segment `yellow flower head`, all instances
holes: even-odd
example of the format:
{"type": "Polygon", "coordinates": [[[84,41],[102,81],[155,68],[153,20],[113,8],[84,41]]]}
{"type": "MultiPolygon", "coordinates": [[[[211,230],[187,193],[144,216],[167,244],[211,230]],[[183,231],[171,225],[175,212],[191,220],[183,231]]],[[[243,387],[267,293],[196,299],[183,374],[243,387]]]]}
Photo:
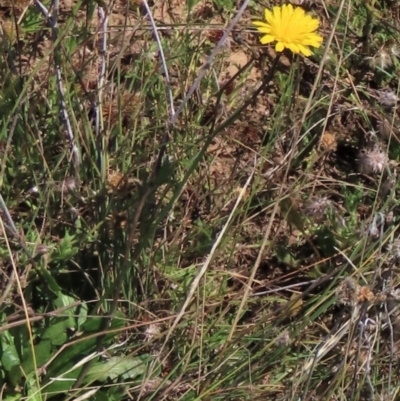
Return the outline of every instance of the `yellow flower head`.
{"type": "Polygon", "coordinates": [[[274,6],[272,12],[266,9],[265,12],[265,18],[266,22],[256,21],[252,23],[257,26],[257,30],[265,35],[260,38],[260,43],[265,44],[276,41],[276,51],[280,52],[287,48],[297,54],[301,53],[309,57],[312,53],[308,46],[319,48],[323,39],[316,31],[319,25],[319,21],[309,15],[306,15],[304,10],[298,6],[294,8],[291,4],[280,6],[274,6]]]}

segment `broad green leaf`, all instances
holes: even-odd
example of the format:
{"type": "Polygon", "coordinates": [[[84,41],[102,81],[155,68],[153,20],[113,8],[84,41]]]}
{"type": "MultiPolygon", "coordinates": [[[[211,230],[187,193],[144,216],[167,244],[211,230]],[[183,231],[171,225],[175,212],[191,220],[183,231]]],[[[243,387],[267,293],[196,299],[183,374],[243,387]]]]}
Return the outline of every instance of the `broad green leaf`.
{"type": "Polygon", "coordinates": [[[74,298],[61,293],[54,302],[55,307],[57,308],[61,308],[66,307],[76,302],[76,298],[75,300],[74,298]]]}
{"type": "Polygon", "coordinates": [[[101,388],[96,392],[92,399],[92,401],[121,401],[119,400],[125,399],[126,395],[122,386],[112,386],[110,387],[105,389],[101,388]]]}
{"type": "Polygon", "coordinates": [[[103,382],[109,379],[114,380],[120,377],[125,380],[132,379],[145,374],[148,366],[149,362],[154,361],[154,357],[147,354],[138,357],[120,356],[116,356],[112,357],[106,361],[100,360],[92,364],[88,372],[85,382],[90,383],[94,381],[99,381],[103,382]]]}
{"type": "Polygon", "coordinates": [[[34,348],[35,358],[33,357],[30,344],[27,344],[23,352],[23,360],[21,366],[22,369],[25,374],[28,375],[35,370],[34,358],[35,359],[37,369],[43,365],[48,362],[52,355],[53,347],[50,339],[44,339],[39,342],[39,344],[35,345],[34,348]]]}
{"type": "Polygon", "coordinates": [[[67,330],[70,326],[70,320],[67,318],[60,321],[55,321],[51,322],[51,326],[44,330],[42,336],[41,335],[42,340],[50,340],[52,345],[56,345],[55,346],[64,344],[68,338],[67,334],[67,330]]]}
{"type": "MultiPolygon", "coordinates": [[[[86,334],[95,333],[99,333],[99,331],[103,329],[104,317],[94,317],[87,320],[82,326],[82,331],[86,334]]],[[[108,329],[108,331],[114,329],[123,328],[125,324],[125,318],[123,314],[118,312],[114,316],[108,329]]],[[[115,333],[107,333],[105,337],[107,340],[115,338],[115,333]]]]}
{"type": "Polygon", "coordinates": [[[12,382],[13,387],[16,388],[20,385],[20,380],[22,379],[23,375],[23,374],[21,370],[21,365],[17,365],[19,366],[13,366],[9,373],[8,371],[7,373],[7,377],[10,382],[11,384],[12,382]]]}
{"type": "Polygon", "coordinates": [[[88,311],[88,307],[86,303],[82,303],[77,309],[78,316],[77,321],[77,329],[81,329],[82,325],[86,322],[87,318],[88,311]]]}
{"type": "MultiPolygon", "coordinates": [[[[74,383],[73,379],[77,378],[83,366],[80,366],[67,374],[64,373],[71,369],[83,359],[95,351],[97,344],[98,337],[93,334],[99,334],[105,318],[99,317],[90,318],[82,325],[81,329],[83,333],[80,338],[70,345],[66,347],[48,367],[46,376],[44,377],[43,384],[52,381],[52,378],[62,377],[64,380],[55,381],[46,387],[46,392],[54,394],[67,391],[74,383]],[[65,380],[68,378],[73,380],[65,380]]],[[[125,321],[123,314],[117,313],[115,318],[112,320],[108,331],[124,327],[125,321]]],[[[115,337],[115,333],[107,333],[103,343],[105,347],[114,341],[115,337]]]]}
{"type": "MultiPolygon", "coordinates": [[[[55,309],[56,308],[64,308],[75,303],[76,303],[76,299],[70,296],[66,295],[60,292],[57,298],[54,302],[55,309]]],[[[73,307],[75,308],[65,309],[65,314],[69,316],[69,321],[68,328],[76,328],[77,324],[76,323],[76,313],[77,307],[73,307]]]]}
{"type": "Polygon", "coordinates": [[[18,366],[20,363],[19,355],[15,346],[13,338],[9,333],[10,332],[6,332],[1,334],[0,338],[1,346],[1,362],[4,369],[8,372],[15,366],[18,366]]]}
{"type": "Polygon", "coordinates": [[[56,396],[60,394],[60,393],[64,393],[68,391],[75,382],[79,375],[82,369],[82,365],[72,370],[75,364],[71,365],[65,366],[64,372],[62,372],[59,376],[53,377],[48,375],[44,378],[47,383],[42,392],[43,394],[46,393],[47,399],[51,398],[52,396],[56,396]]]}

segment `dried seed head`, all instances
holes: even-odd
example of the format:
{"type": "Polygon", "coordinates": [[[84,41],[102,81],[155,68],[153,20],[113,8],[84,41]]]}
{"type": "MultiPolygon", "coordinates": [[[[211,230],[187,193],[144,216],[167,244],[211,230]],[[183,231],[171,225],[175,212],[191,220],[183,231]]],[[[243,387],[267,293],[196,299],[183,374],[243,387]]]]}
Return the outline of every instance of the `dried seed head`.
{"type": "Polygon", "coordinates": [[[399,301],[400,301],[400,289],[394,289],[390,290],[390,291],[388,295],[394,299],[394,300],[399,301]]]}
{"type": "MultiPolygon", "coordinates": [[[[161,378],[156,378],[152,379],[146,379],[141,385],[141,392],[142,390],[145,394],[149,393],[152,393],[160,386],[163,381],[163,379],[161,378]]],[[[166,382],[170,383],[169,381],[166,382]]]]}
{"type": "Polygon", "coordinates": [[[378,100],[380,104],[386,107],[392,107],[396,105],[398,103],[399,99],[399,98],[394,91],[381,91],[379,95],[379,99],[378,100]]]}
{"type": "Polygon", "coordinates": [[[304,213],[308,216],[313,218],[316,222],[324,218],[326,214],[332,205],[332,204],[331,200],[327,197],[315,197],[307,203],[304,209],[304,213]]]}
{"type": "Polygon", "coordinates": [[[378,66],[380,69],[385,70],[390,67],[392,66],[393,62],[390,52],[386,50],[382,50],[376,55],[378,66]]]}
{"type": "Polygon", "coordinates": [[[76,181],[74,177],[67,177],[61,184],[61,188],[59,189],[63,192],[68,192],[72,191],[76,189],[76,181]]]}
{"type": "Polygon", "coordinates": [[[291,342],[291,339],[288,330],[283,330],[279,335],[276,341],[276,344],[280,346],[289,346],[291,342]]]}
{"type": "Polygon", "coordinates": [[[349,277],[348,277],[343,280],[343,281],[340,286],[336,289],[336,294],[338,303],[345,305],[353,305],[356,303],[358,294],[358,290],[359,286],[353,278],[349,277]]]}
{"type": "Polygon", "coordinates": [[[390,258],[396,263],[400,262],[400,238],[397,238],[397,239],[388,244],[387,249],[390,258]]]}
{"type": "Polygon", "coordinates": [[[375,145],[372,149],[369,150],[365,149],[361,150],[358,157],[359,165],[359,169],[360,173],[368,175],[375,173],[375,174],[382,173],[387,166],[388,168],[389,160],[388,155],[381,149],[379,145],[375,145]]]}
{"type": "Polygon", "coordinates": [[[370,143],[376,143],[378,141],[378,137],[376,131],[372,130],[368,131],[367,131],[365,136],[369,144],[370,143]]]}
{"type": "Polygon", "coordinates": [[[159,325],[153,324],[153,323],[149,325],[145,331],[145,339],[146,341],[150,341],[152,340],[159,335],[161,331],[159,325]]]}
{"type": "Polygon", "coordinates": [[[382,119],[382,120],[377,121],[377,126],[379,133],[380,137],[384,140],[385,140],[389,139],[392,134],[394,130],[394,127],[392,123],[386,119],[382,119]]]}
{"type": "Polygon", "coordinates": [[[398,57],[400,56],[400,47],[399,43],[394,42],[390,44],[389,48],[390,52],[393,56],[398,57]]]}
{"type": "Polygon", "coordinates": [[[386,216],[385,222],[386,224],[390,225],[392,224],[394,219],[394,215],[393,211],[390,211],[386,216]]]}
{"type": "Polygon", "coordinates": [[[68,209],[72,216],[75,218],[80,216],[79,210],[78,209],[74,207],[71,207],[68,209]]]}
{"type": "Polygon", "coordinates": [[[376,53],[373,57],[366,57],[366,60],[371,69],[377,69],[386,70],[393,65],[393,61],[391,56],[391,52],[386,49],[382,49],[376,53]]]}

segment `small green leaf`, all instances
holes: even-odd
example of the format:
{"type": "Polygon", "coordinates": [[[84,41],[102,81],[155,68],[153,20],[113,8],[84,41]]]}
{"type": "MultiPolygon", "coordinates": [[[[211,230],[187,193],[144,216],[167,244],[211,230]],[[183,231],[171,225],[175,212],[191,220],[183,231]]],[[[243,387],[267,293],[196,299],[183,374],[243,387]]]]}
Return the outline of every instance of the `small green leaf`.
{"type": "Polygon", "coordinates": [[[7,372],[11,371],[12,367],[20,365],[20,361],[18,353],[14,343],[13,337],[7,332],[1,334],[0,338],[1,346],[1,361],[2,365],[7,372]]]}
{"type": "Polygon", "coordinates": [[[5,401],[17,401],[21,400],[22,397],[22,393],[18,392],[14,392],[10,393],[8,391],[7,393],[3,399],[5,401]]]}
{"type": "Polygon", "coordinates": [[[43,268],[40,271],[40,272],[42,276],[46,281],[46,283],[48,287],[53,293],[58,295],[59,294],[61,293],[61,289],[57,282],[47,269],[43,268]]]}

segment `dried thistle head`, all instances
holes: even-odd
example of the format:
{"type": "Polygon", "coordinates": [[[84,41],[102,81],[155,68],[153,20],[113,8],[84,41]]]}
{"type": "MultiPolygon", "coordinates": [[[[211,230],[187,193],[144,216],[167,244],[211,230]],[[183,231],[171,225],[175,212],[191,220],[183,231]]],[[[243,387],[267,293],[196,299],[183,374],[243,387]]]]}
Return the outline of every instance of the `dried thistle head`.
{"type": "Polygon", "coordinates": [[[393,211],[391,211],[387,213],[386,217],[385,222],[387,225],[391,225],[394,221],[394,215],[393,211]]]}
{"type": "Polygon", "coordinates": [[[400,301],[400,289],[398,288],[396,289],[391,289],[389,292],[388,296],[389,296],[395,300],[398,301],[400,301]]]}
{"type": "Polygon", "coordinates": [[[332,204],[331,200],[327,197],[314,197],[312,200],[308,201],[303,210],[306,215],[313,218],[313,220],[317,221],[317,222],[324,218],[329,209],[331,208],[332,204]]]}
{"type": "Polygon", "coordinates": [[[398,238],[388,244],[387,249],[390,259],[395,263],[396,263],[400,262],[400,238],[398,238]]]}
{"type": "Polygon", "coordinates": [[[77,186],[76,181],[77,180],[73,177],[68,177],[61,183],[60,190],[63,192],[69,192],[75,190],[77,186]]]}
{"type": "Polygon", "coordinates": [[[345,305],[354,305],[357,301],[359,285],[356,282],[352,277],[346,277],[339,286],[336,290],[336,294],[338,303],[345,305]]]}
{"type": "Polygon", "coordinates": [[[390,52],[393,56],[398,57],[400,56],[400,44],[397,42],[393,40],[388,43],[388,48],[390,52]]]}
{"type": "Polygon", "coordinates": [[[394,130],[394,126],[390,121],[385,118],[382,119],[377,121],[377,126],[379,134],[379,136],[383,139],[381,140],[385,140],[389,139],[392,134],[394,130]]]}
{"type": "MultiPolygon", "coordinates": [[[[163,383],[163,379],[161,377],[159,378],[155,377],[157,378],[151,379],[146,379],[141,385],[141,392],[142,390],[144,394],[152,393],[163,383]]],[[[165,383],[165,385],[169,385],[172,383],[171,382],[167,380],[165,383]]]]}
{"type": "Polygon", "coordinates": [[[368,175],[371,174],[377,174],[381,173],[388,167],[389,163],[389,159],[387,153],[383,151],[379,145],[375,143],[375,146],[371,149],[363,149],[360,151],[358,156],[359,168],[360,173],[368,175]]]}
{"type": "Polygon", "coordinates": [[[390,50],[386,49],[387,48],[382,48],[372,57],[366,57],[366,60],[368,64],[371,69],[377,69],[386,70],[393,65],[392,55],[391,54],[390,50]]]}
{"type": "Polygon", "coordinates": [[[152,323],[146,328],[145,333],[145,339],[146,341],[150,341],[159,336],[161,332],[160,326],[156,324],[152,323]]]}
{"type": "Polygon", "coordinates": [[[291,342],[291,340],[290,335],[288,330],[283,330],[278,336],[276,342],[277,345],[282,346],[289,346],[291,342]]]}
{"type": "Polygon", "coordinates": [[[398,103],[399,99],[399,98],[394,91],[380,91],[378,100],[381,105],[387,107],[393,107],[398,103]]]}
{"type": "MultiPolygon", "coordinates": [[[[65,193],[74,191],[77,187],[77,183],[75,178],[73,177],[67,177],[62,181],[58,181],[54,182],[51,184],[55,191],[62,192],[60,193],[65,193]]],[[[32,187],[31,192],[33,192],[34,188],[33,189],[32,187]]]]}

